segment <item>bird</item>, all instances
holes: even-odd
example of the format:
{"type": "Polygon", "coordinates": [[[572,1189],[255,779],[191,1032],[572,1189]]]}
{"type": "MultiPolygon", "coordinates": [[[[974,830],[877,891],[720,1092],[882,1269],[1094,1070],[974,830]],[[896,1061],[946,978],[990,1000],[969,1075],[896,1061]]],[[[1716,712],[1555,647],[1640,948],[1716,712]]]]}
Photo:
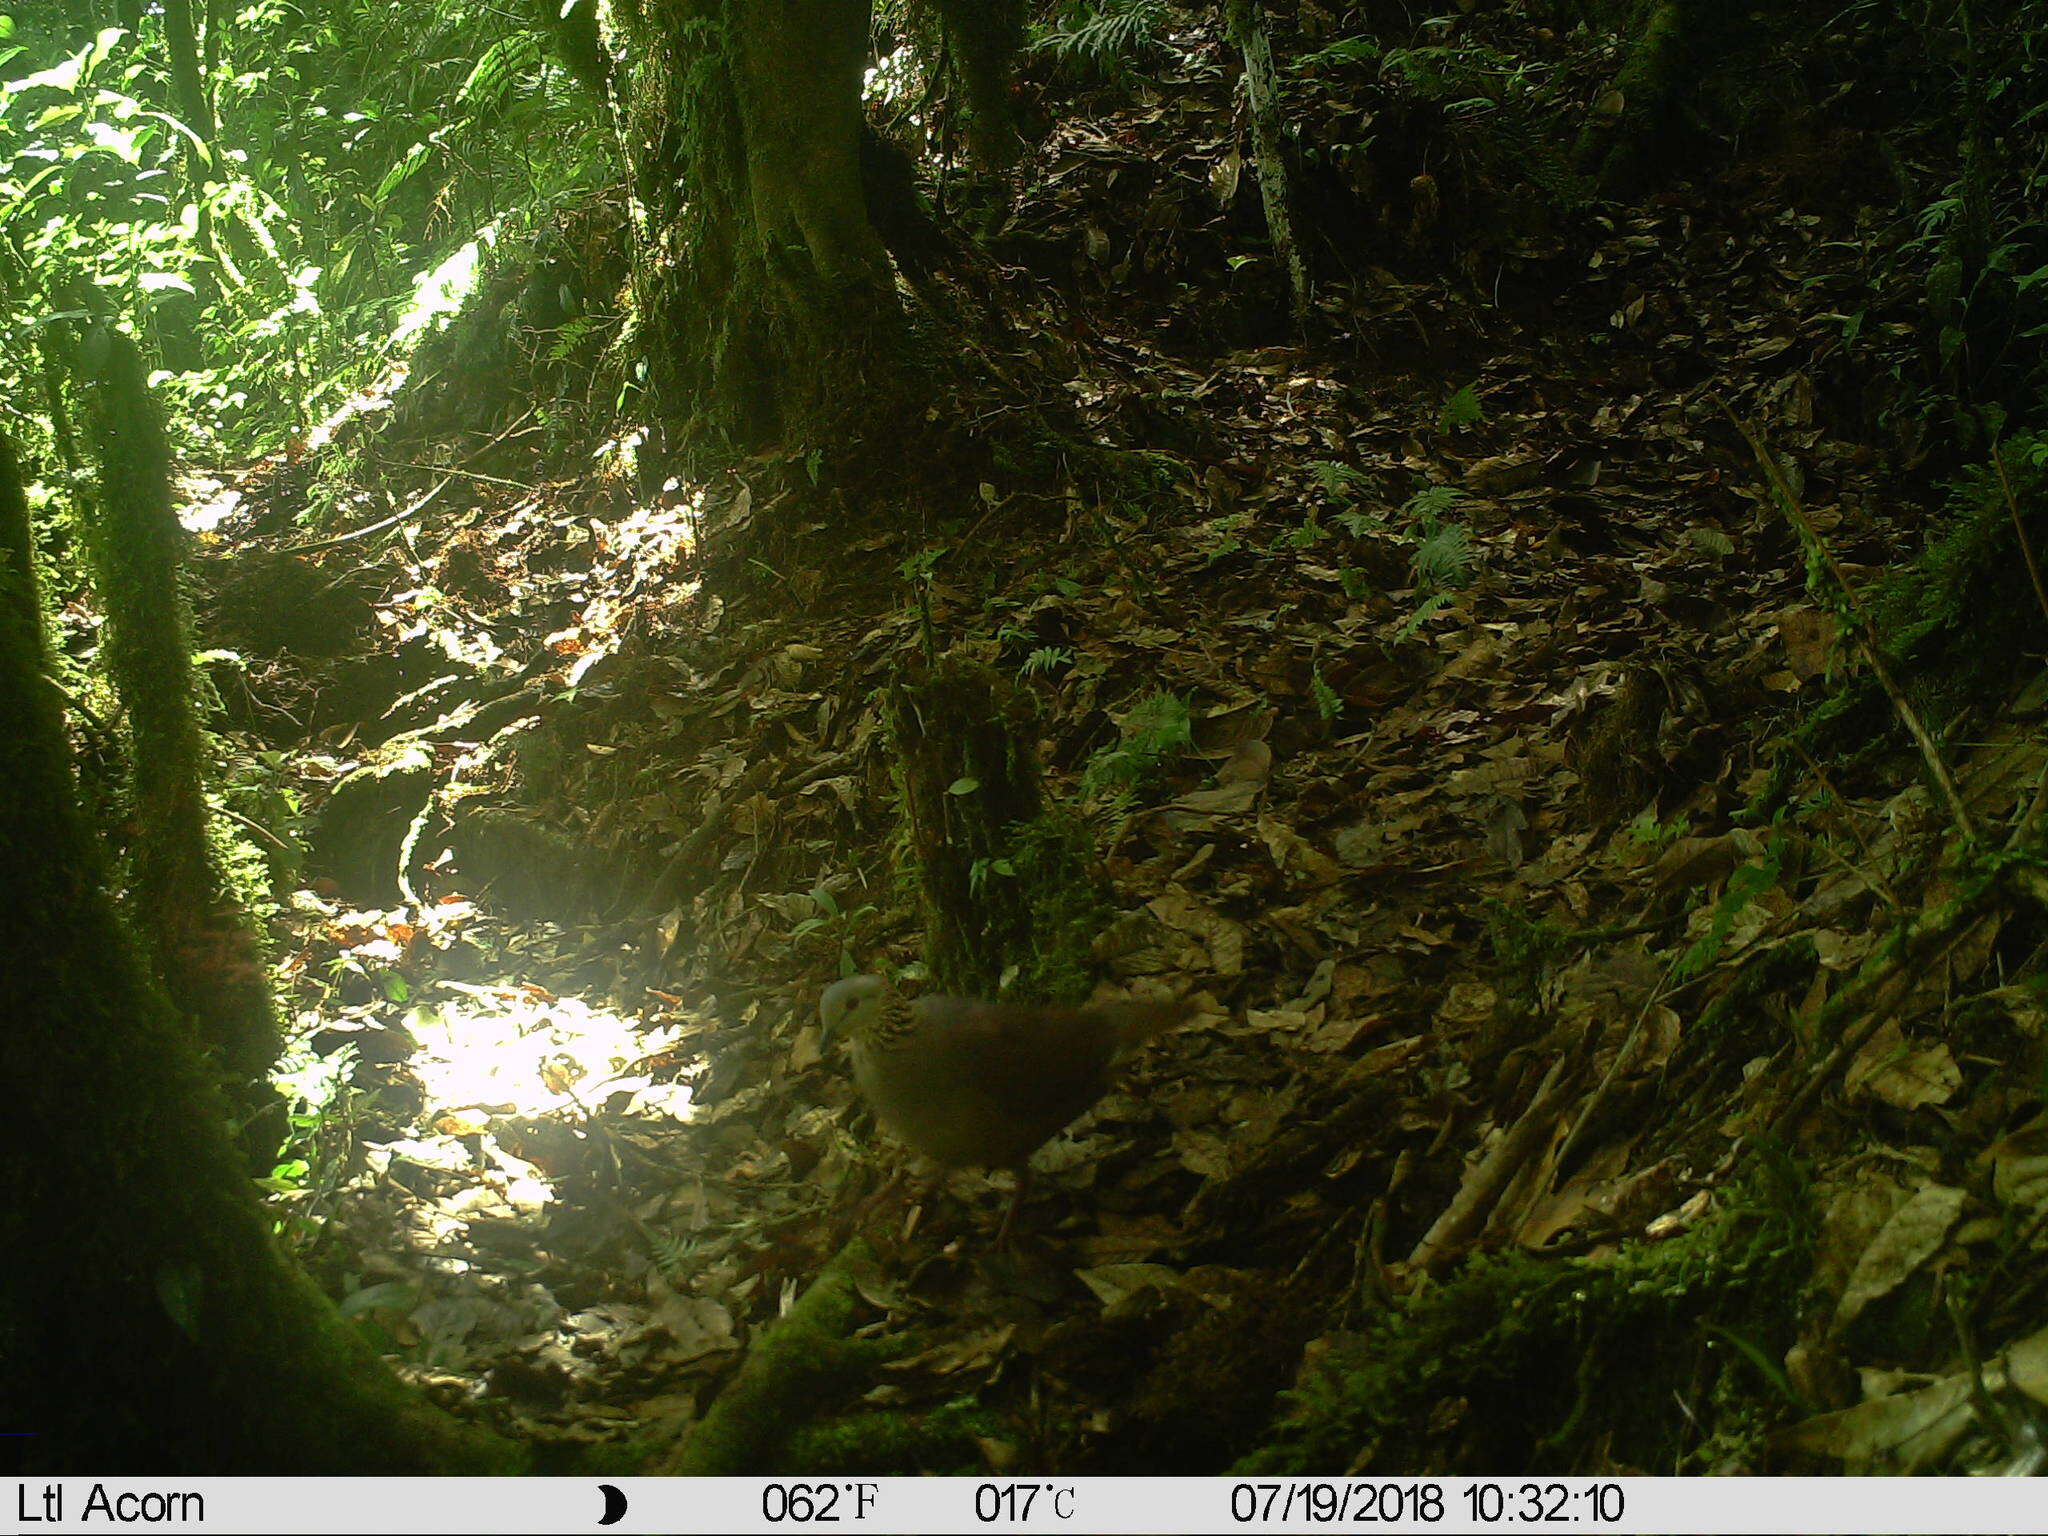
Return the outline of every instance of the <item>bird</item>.
{"type": "Polygon", "coordinates": [[[825,1036],[847,1035],[856,1083],[883,1127],[909,1146],[947,1167],[1010,1168],[1019,1180],[996,1240],[1003,1243],[1026,1191],[1031,1154],[1104,1095],[1114,1068],[1152,1037],[1188,1018],[1194,1006],[1185,1000],[1133,1001],[1075,1008],[931,995],[906,1000],[882,975],[846,976],[825,989],[818,1008],[825,1036]]]}

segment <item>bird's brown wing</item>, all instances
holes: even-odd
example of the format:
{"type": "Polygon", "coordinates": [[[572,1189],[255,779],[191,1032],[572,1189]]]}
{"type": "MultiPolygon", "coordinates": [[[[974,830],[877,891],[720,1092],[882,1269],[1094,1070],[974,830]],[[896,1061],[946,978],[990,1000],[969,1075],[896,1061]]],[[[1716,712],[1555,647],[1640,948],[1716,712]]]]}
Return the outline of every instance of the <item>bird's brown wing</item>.
{"type": "Polygon", "coordinates": [[[959,1071],[1020,1120],[1046,1125],[1042,1134],[1049,1137],[1101,1095],[1121,1040],[1115,1023],[1089,1011],[947,998],[920,1000],[919,1011],[945,1035],[945,1049],[955,1058],[959,1071]],[[937,1005],[927,1014],[925,1002],[937,1005]]]}

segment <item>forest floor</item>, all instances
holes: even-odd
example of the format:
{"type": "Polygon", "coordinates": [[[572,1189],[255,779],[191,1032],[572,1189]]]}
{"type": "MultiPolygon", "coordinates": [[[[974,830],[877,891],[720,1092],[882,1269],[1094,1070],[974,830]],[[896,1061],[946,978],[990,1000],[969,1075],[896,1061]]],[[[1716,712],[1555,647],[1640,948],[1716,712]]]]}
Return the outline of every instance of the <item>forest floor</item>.
{"type": "MultiPolygon", "coordinates": [[[[756,1450],[776,1470],[1223,1471],[1257,1448],[1289,1469],[1717,1471],[2001,1460],[2003,1442],[1956,1410],[2000,1349],[2017,1389],[2039,1397],[2030,1283],[2015,1268],[2047,1210],[2031,924],[1987,901],[1884,971],[1899,925],[1946,912],[1969,883],[1911,747],[1831,769],[1782,741],[1848,667],[1800,538],[1744,433],[1760,442],[1853,587],[1919,546],[1938,498],[1897,433],[1871,428],[1845,315],[1879,331],[1904,311],[1871,270],[1887,229],[1843,187],[1854,146],[1770,150],[1715,177],[1489,245],[1485,180],[1401,189],[1385,254],[1324,283],[1314,345],[1276,340],[1228,256],[1257,210],[1220,53],[1190,45],[1168,90],[1061,126],[1035,149],[981,278],[1009,327],[961,421],[1017,406],[1003,380],[1032,379],[1113,455],[972,469],[962,506],[835,486],[799,445],[716,486],[639,497],[622,478],[516,470],[517,435],[430,478],[440,500],[376,538],[290,551],[307,462],[251,474],[220,535],[238,554],[200,566],[209,636],[257,657],[242,707],[279,795],[312,811],[345,784],[360,806],[311,835],[314,873],[284,915],[304,1165],[278,1179],[277,1211],[306,1265],[439,1397],[543,1444],[673,1440],[851,1237],[864,1236],[852,1330],[888,1363],[815,1391],[835,1429],[756,1450]],[[1091,826],[1119,913],[1097,946],[1107,993],[1162,980],[1200,1008],[1043,1153],[1015,1248],[992,1247],[1004,1177],[885,1182],[904,1154],[868,1132],[842,1060],[819,1040],[817,993],[845,969],[898,971],[921,958],[913,900],[892,867],[896,796],[879,691],[930,646],[983,658],[1033,700],[1049,791],[1091,826]],[[1590,1307],[1529,1356],[1500,1351],[1499,1318],[1428,1313],[1476,1253],[1539,1259],[1553,1276],[1640,1275],[1644,1251],[1736,1231],[1769,1255],[1660,1281],[1675,1345],[1636,1424],[1588,1404],[1631,1368],[1636,1316],[1590,1307]],[[1441,1376],[1378,1417],[1345,1387],[1346,1355],[1402,1318],[1440,1345],[1441,1376]],[[304,572],[341,614],[328,655],[252,638],[304,572]],[[1787,1166],[1797,1219],[1754,1215],[1787,1166]],[[1980,1277],[1952,1328],[1940,1276],[1980,1277]],[[1830,1012],[1860,986],[1883,1005],[1830,1012]]],[[[1996,832],[2024,821],[2044,770],[2038,688],[1945,738],[1971,815],[1996,832]]],[[[350,471],[427,456],[366,417],[350,471]]]]}

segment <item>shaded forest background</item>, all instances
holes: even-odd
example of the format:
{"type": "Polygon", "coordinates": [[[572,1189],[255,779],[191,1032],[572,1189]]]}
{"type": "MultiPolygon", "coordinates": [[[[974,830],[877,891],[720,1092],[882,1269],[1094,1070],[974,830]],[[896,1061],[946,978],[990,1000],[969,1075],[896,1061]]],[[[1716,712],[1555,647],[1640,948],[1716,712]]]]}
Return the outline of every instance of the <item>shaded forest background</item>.
{"type": "Polygon", "coordinates": [[[0,681],[4,970],[23,1017],[0,1036],[14,1186],[0,1205],[0,1422],[24,1471],[1115,1472],[2037,1470],[2048,1378],[2042,683],[2048,79],[2027,5],[1709,7],[1698,0],[1462,0],[1436,15],[1381,1],[539,0],[515,9],[57,0],[0,20],[0,681]],[[903,1180],[815,1021],[819,988],[853,972],[1045,1004],[1168,989],[1195,1014],[1048,1149],[1016,1243],[991,1241],[1007,1176],[903,1180]]]}

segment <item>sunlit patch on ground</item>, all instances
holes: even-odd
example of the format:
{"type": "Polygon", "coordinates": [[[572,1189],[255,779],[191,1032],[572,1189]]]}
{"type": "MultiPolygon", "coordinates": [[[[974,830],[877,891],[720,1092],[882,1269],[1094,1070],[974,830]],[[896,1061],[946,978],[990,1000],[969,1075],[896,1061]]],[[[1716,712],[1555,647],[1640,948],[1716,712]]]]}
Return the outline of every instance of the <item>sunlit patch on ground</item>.
{"type": "Polygon", "coordinates": [[[496,1116],[578,1114],[596,1099],[608,1102],[615,1112],[665,1114],[684,1121],[690,1117],[690,1090],[684,1085],[659,1083],[633,1066],[672,1043],[672,1031],[639,1032],[631,1019],[571,997],[556,997],[537,986],[491,987],[444,980],[437,989],[442,999],[410,1010],[407,1023],[420,1048],[412,1063],[433,1104],[446,1116],[481,1110],[496,1116]]]}
{"type": "MultiPolygon", "coordinates": [[[[514,1157],[501,1147],[508,1125],[547,1122],[574,1128],[601,1111],[610,1124],[636,1118],[677,1125],[693,1118],[692,1088],[670,1078],[674,1051],[685,1031],[678,1021],[653,1025],[531,982],[479,983],[429,978],[447,950],[479,920],[471,903],[451,900],[413,912],[321,911],[324,904],[307,892],[298,904],[301,912],[320,912],[333,953],[325,968],[338,988],[317,1014],[302,1016],[298,1046],[288,1053],[275,1080],[303,1126],[329,1114],[349,1089],[372,1099],[399,1080],[418,1109],[394,1138],[364,1131],[361,1150],[369,1172],[382,1177],[396,1158],[480,1181],[513,1215],[532,1216],[553,1199],[545,1163],[522,1144],[514,1157]],[[354,989],[378,994],[376,1002],[341,1002],[352,976],[354,989]]],[[[287,1166],[271,1187],[289,1199],[304,1199],[287,1166]]]]}

